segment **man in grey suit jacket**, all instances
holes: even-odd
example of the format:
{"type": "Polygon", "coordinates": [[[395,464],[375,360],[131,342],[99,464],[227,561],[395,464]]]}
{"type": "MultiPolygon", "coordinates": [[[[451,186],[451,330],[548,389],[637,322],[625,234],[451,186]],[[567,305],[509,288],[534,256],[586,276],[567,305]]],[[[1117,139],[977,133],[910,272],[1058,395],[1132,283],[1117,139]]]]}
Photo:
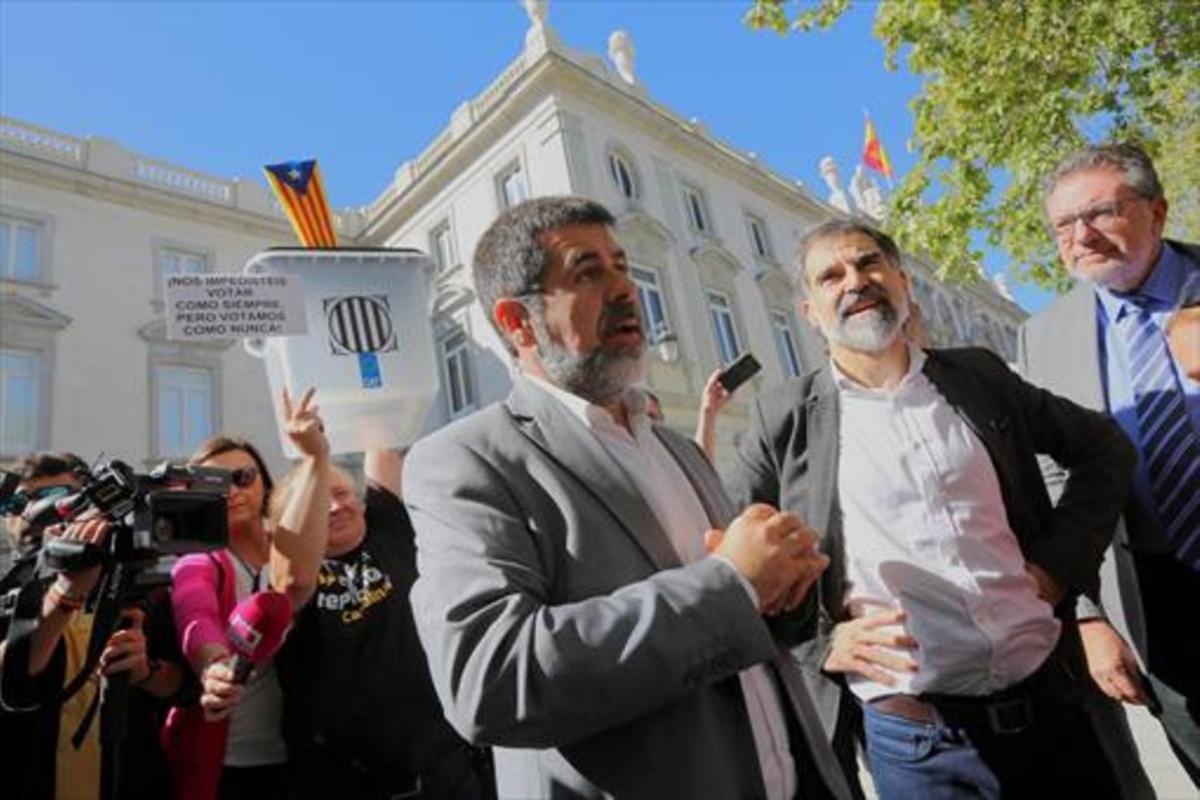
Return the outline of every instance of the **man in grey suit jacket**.
{"type": "Polygon", "coordinates": [[[953,797],[1008,798],[1111,797],[1117,788],[1080,702],[1082,658],[1069,597],[1098,590],[1098,567],[1127,488],[1133,451],[1109,419],[1021,381],[997,356],[983,349],[922,350],[902,336],[910,287],[891,238],[863,223],[838,220],[807,232],[796,261],[800,308],[830,343],[830,361],[760,397],[726,485],[738,502],[766,502],[799,514],[820,532],[820,547],[831,559],[796,625],[797,653],[830,735],[841,744],[853,710],[862,708],[868,765],[881,798],[953,797]],[[1074,471],[1058,505],[1052,505],[1038,470],[1036,453],[1052,453],[1074,471]]]}
{"type": "MultiPolygon", "coordinates": [[[[1080,597],[1079,617],[1090,672],[1101,690],[1112,699],[1151,706],[1159,715],[1175,752],[1196,785],[1200,787],[1200,637],[1194,634],[1200,614],[1200,384],[1191,378],[1163,333],[1180,306],[1200,304],[1200,247],[1162,239],[1168,206],[1151,160],[1139,147],[1102,144],[1068,156],[1047,180],[1046,214],[1065,265],[1081,282],[1022,327],[1020,346],[1022,368],[1028,378],[1085,406],[1111,412],[1140,453],[1132,491],[1103,571],[1103,603],[1080,597]],[[1149,672],[1149,686],[1140,678],[1141,665],[1149,672]]],[[[1052,491],[1061,485],[1065,471],[1050,463],[1045,469],[1052,491]]]]}
{"type": "Polygon", "coordinates": [[[795,667],[767,623],[794,608],[827,563],[815,549],[815,534],[791,515],[757,504],[736,517],[712,468],[693,442],[650,422],[638,390],[644,344],[636,292],[606,209],[579,198],[541,198],[506,211],[482,237],[473,261],[479,297],[520,368],[510,397],[417,443],[408,458],[403,482],[417,537],[419,577],[411,594],[416,622],[447,717],[466,739],[493,746],[500,797],[793,798],[851,796],[795,667]]]}

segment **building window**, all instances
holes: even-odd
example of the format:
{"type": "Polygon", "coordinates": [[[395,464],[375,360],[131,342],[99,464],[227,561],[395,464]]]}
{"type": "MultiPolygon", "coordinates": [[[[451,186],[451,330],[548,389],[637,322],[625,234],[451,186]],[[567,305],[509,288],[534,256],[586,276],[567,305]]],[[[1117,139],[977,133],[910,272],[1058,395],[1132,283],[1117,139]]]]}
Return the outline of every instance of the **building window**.
{"type": "Polygon", "coordinates": [[[648,342],[655,345],[670,329],[666,309],[665,299],[656,273],[652,270],[631,266],[631,276],[637,288],[638,297],[644,320],[648,342]]]}
{"type": "Polygon", "coordinates": [[[187,366],[160,364],[155,366],[155,375],[157,414],[157,455],[164,457],[183,457],[194,451],[199,444],[212,435],[215,428],[214,379],[210,369],[187,366]]]}
{"type": "Polygon", "coordinates": [[[158,251],[157,259],[160,277],[164,278],[168,276],[201,274],[207,271],[207,256],[203,253],[171,247],[161,247],[158,251]]]}
{"type": "Polygon", "coordinates": [[[773,332],[779,356],[786,377],[795,377],[801,375],[801,364],[790,314],[785,312],[771,311],[771,319],[773,332]]]}
{"type": "Polygon", "coordinates": [[[636,175],[630,159],[619,151],[614,150],[609,153],[608,161],[610,176],[621,195],[627,199],[632,200],[637,199],[639,193],[636,175]]]}
{"type": "Polygon", "coordinates": [[[695,187],[685,184],[683,188],[683,194],[685,209],[690,227],[697,232],[710,233],[711,229],[704,196],[701,190],[695,187]]]}
{"type": "Polygon", "coordinates": [[[718,349],[718,353],[723,365],[728,365],[737,359],[740,354],[740,349],[732,307],[728,299],[723,295],[713,292],[708,292],[707,296],[711,323],[718,349]]]}
{"type": "Polygon", "coordinates": [[[202,274],[209,271],[209,255],[202,250],[163,244],[156,244],[154,248],[155,280],[152,299],[157,303],[163,301],[163,293],[166,280],[169,276],[202,274]]]}
{"type": "Polygon", "coordinates": [[[747,225],[753,251],[756,257],[767,260],[774,260],[765,222],[760,218],[754,215],[747,215],[747,225]]]}
{"type": "Polygon", "coordinates": [[[435,227],[430,235],[430,250],[439,271],[448,270],[456,264],[453,242],[450,225],[448,220],[435,227]]]}
{"type": "Polygon", "coordinates": [[[455,419],[476,409],[476,395],[470,360],[470,346],[465,332],[460,329],[449,334],[441,341],[442,375],[446,399],[446,409],[450,419],[455,419]]]}
{"type": "Polygon", "coordinates": [[[0,217],[0,278],[35,282],[43,280],[42,269],[43,257],[42,224],[8,215],[0,217]]]}
{"type": "Polygon", "coordinates": [[[518,161],[502,172],[497,178],[497,184],[502,210],[511,208],[528,198],[528,191],[524,174],[518,161]]]}
{"type": "Polygon", "coordinates": [[[0,351],[0,453],[11,456],[34,451],[39,449],[40,418],[41,358],[37,352],[5,349],[0,351]]]}

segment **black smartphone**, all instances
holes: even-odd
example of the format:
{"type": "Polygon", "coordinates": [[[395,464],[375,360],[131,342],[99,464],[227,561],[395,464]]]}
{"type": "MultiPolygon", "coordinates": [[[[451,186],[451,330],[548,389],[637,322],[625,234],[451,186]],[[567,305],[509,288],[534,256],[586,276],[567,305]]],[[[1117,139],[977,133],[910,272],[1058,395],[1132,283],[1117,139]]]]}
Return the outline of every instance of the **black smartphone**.
{"type": "Polygon", "coordinates": [[[719,374],[717,380],[731,395],[735,390],[761,370],[761,365],[752,354],[748,353],[741,357],[719,374]]]}

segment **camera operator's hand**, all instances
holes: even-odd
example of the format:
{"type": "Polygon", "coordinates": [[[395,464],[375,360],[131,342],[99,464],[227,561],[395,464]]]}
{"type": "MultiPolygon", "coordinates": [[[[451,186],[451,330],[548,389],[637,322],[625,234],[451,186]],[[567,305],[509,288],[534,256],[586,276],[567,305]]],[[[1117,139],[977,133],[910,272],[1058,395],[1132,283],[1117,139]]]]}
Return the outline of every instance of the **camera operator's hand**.
{"type": "Polygon", "coordinates": [[[204,712],[204,718],[208,721],[217,721],[228,717],[234,710],[244,694],[244,686],[237,684],[234,680],[234,672],[227,658],[212,661],[202,672],[200,677],[202,689],[200,704],[204,712]]]}
{"type": "Polygon", "coordinates": [[[145,681],[150,676],[150,668],[146,650],[146,639],[143,629],[144,613],[139,609],[131,609],[122,613],[132,621],[132,626],[115,632],[110,638],[100,658],[99,667],[101,674],[108,675],[128,671],[130,683],[136,685],[145,681]]]}
{"type": "MultiPolygon", "coordinates": [[[[97,512],[89,512],[83,518],[67,525],[53,525],[45,529],[44,536],[48,538],[56,538],[62,541],[78,541],[99,546],[105,542],[111,526],[108,521],[98,516],[97,512]]],[[[60,573],[52,587],[51,594],[57,594],[69,603],[77,605],[84,602],[95,586],[101,571],[101,566],[97,565],[78,571],[60,573]]]]}
{"type": "Polygon", "coordinates": [[[324,433],[323,423],[318,413],[319,408],[314,402],[316,388],[311,386],[300,398],[298,403],[294,405],[286,387],[282,392],[282,399],[287,435],[299,451],[305,455],[314,458],[321,458],[328,455],[329,445],[324,433]]]}
{"type": "MultiPolygon", "coordinates": [[[[28,675],[39,676],[47,667],[55,650],[59,645],[63,634],[77,611],[81,609],[99,578],[101,566],[76,571],[59,573],[43,597],[40,618],[31,638],[28,662],[28,675]]],[[[57,538],[66,541],[76,541],[99,545],[105,541],[110,527],[107,521],[93,514],[90,518],[84,518],[66,525],[53,525],[46,528],[43,535],[46,539],[57,538]]]]}

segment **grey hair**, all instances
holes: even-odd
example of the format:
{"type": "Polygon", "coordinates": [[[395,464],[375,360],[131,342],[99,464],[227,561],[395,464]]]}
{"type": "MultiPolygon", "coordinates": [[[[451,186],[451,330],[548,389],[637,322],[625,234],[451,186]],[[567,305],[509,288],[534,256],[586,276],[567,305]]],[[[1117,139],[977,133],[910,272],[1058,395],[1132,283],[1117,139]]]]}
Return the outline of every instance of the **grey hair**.
{"type": "Polygon", "coordinates": [[[814,246],[823,240],[837,236],[860,234],[867,236],[875,243],[896,268],[902,268],[902,258],[899,249],[891,237],[862,220],[835,218],[820,224],[806,232],[800,240],[793,264],[793,278],[799,293],[806,284],[805,262],[809,253],[814,246]]]}
{"type": "Polygon", "coordinates": [[[1043,184],[1044,197],[1048,197],[1063,178],[1077,172],[1105,167],[1116,169],[1124,174],[1124,183],[1139,195],[1148,200],[1156,200],[1163,197],[1164,193],[1152,160],[1143,148],[1131,143],[1110,143],[1089,146],[1070,155],[1061,161],[1046,178],[1043,184]]]}
{"type": "Polygon", "coordinates": [[[552,196],[527,200],[503,212],[491,225],[479,240],[473,259],[473,275],[477,294],[485,314],[511,353],[513,348],[493,318],[492,309],[498,300],[526,296],[541,291],[547,265],[547,252],[539,238],[548,231],[574,225],[613,225],[616,219],[605,207],[588,199],[572,196],[552,196]]]}

